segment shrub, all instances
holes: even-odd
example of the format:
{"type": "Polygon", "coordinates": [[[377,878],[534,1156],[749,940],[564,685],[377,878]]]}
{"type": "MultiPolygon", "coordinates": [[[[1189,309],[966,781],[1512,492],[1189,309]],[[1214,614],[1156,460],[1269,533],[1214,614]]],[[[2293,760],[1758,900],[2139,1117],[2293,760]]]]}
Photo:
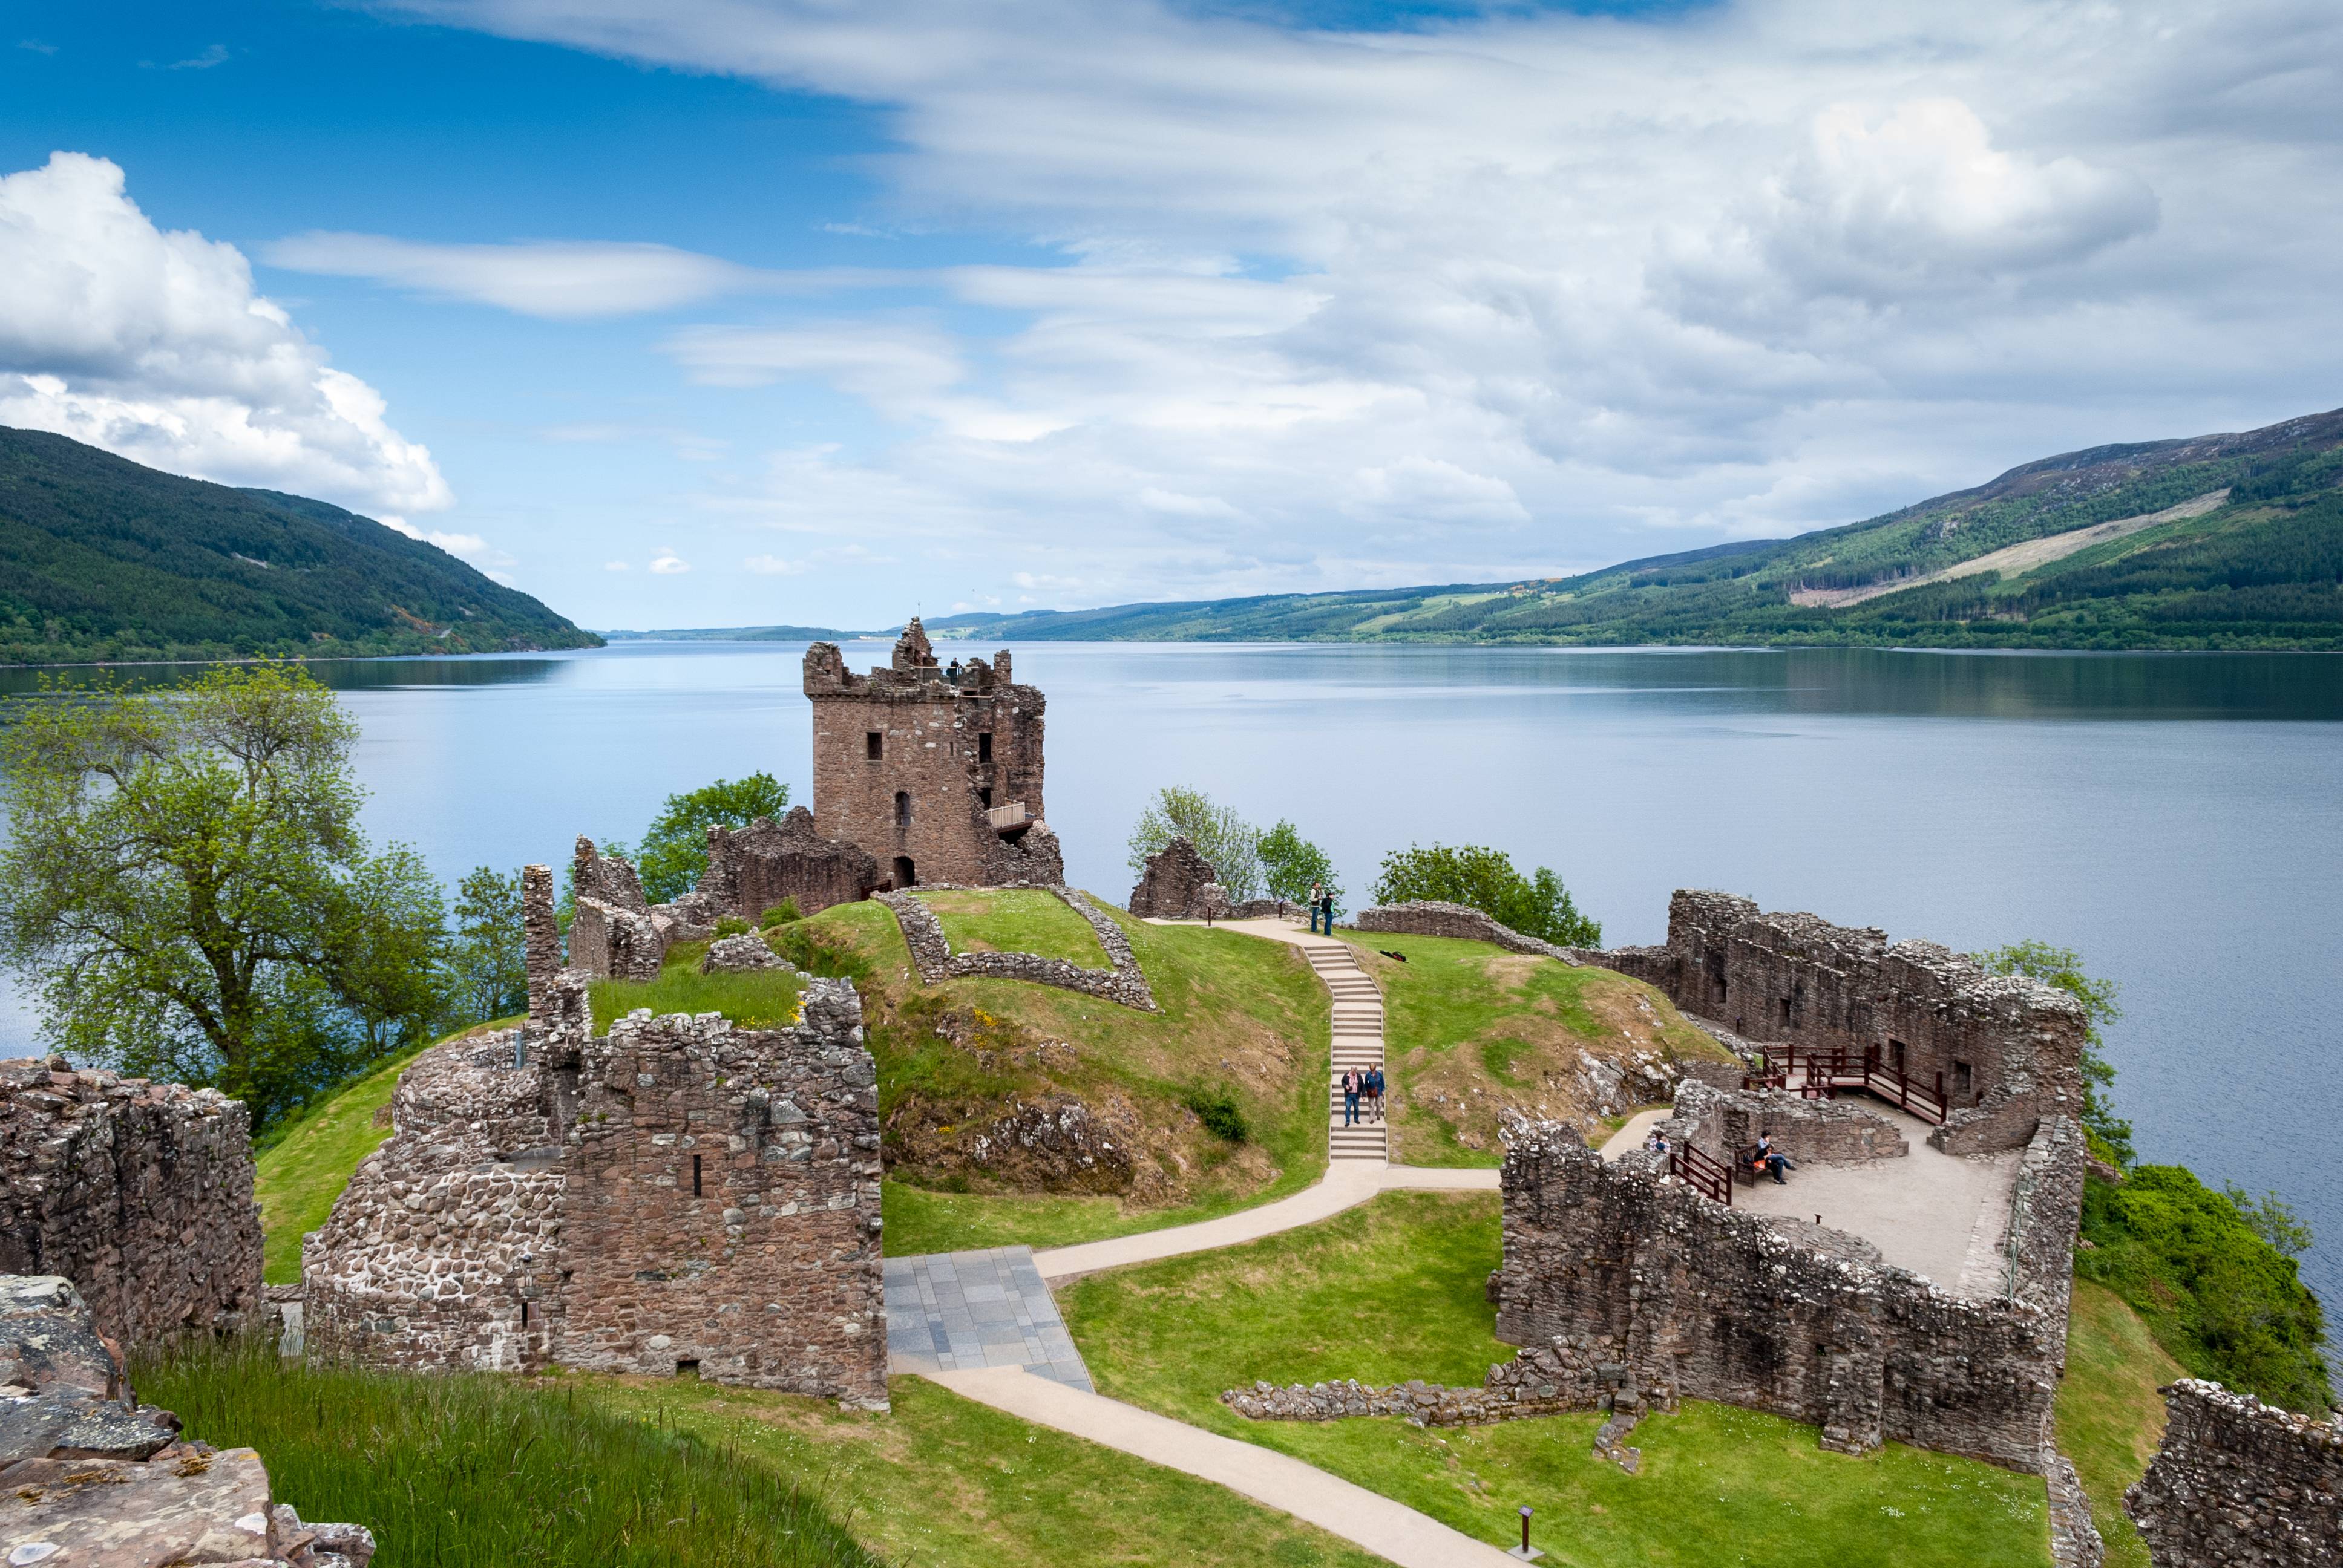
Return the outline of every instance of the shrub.
{"type": "Polygon", "coordinates": [[[746,920],[737,916],[723,916],[718,920],[714,928],[715,937],[719,940],[748,933],[750,928],[746,920]]]}
{"type": "Polygon", "coordinates": [[[1522,934],[1563,946],[1592,948],[1601,945],[1601,923],[1580,914],[1564,886],[1551,869],[1541,866],[1529,877],[1522,876],[1504,851],[1480,846],[1448,847],[1436,843],[1428,849],[1415,846],[1386,855],[1372,895],[1378,904],[1421,900],[1453,902],[1476,909],[1522,934]]]}
{"type": "Polygon", "coordinates": [[[2320,1349],[2325,1333],[2321,1304],[2298,1278],[2296,1262],[2257,1231],[2258,1212],[2242,1211],[2233,1198],[2207,1188],[2182,1166],[2140,1165],[2119,1185],[2093,1181],[2087,1184],[2081,1234],[2090,1245],[2077,1254],[2077,1272],[2115,1289],[2147,1321],[2161,1344],[2193,1372],[2296,1410],[2322,1414],[2334,1402],[2320,1349]]]}
{"type": "Polygon", "coordinates": [[[779,926],[794,922],[803,918],[797,902],[792,896],[764,910],[758,922],[759,929],[769,930],[779,926]]]}
{"type": "Polygon", "coordinates": [[[1983,966],[1998,974],[2028,976],[2067,992],[2083,1009],[2087,1017],[2084,1060],[2085,1097],[2080,1118],[2094,1152],[2111,1164],[2128,1167],[2136,1158],[2129,1121],[2115,1114],[2111,1092],[2117,1071],[2100,1052],[2104,1043],[2097,1026],[2120,1019],[2117,984],[2087,976],[2077,951],[2029,939],[1975,956],[1983,966]]]}
{"type": "Polygon", "coordinates": [[[1332,859],[1320,847],[1302,838],[1292,822],[1282,819],[1258,839],[1257,850],[1270,896],[1298,903],[1307,902],[1311,888],[1316,884],[1333,896],[1338,911],[1342,904],[1342,891],[1334,879],[1332,859]]]}
{"type": "Polygon", "coordinates": [[[1232,1091],[1224,1087],[1213,1090],[1192,1089],[1183,1093],[1182,1103],[1197,1116],[1210,1132],[1228,1142],[1242,1143],[1249,1138],[1249,1128],[1245,1118],[1232,1091]]]}

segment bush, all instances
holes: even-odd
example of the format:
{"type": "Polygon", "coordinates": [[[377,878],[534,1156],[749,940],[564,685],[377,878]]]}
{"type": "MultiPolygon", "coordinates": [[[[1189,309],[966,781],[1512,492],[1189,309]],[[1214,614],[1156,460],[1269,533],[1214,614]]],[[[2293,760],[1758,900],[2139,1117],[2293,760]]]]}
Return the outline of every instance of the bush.
{"type": "Polygon", "coordinates": [[[760,930],[769,930],[782,925],[796,922],[803,918],[798,904],[792,896],[765,910],[759,918],[758,923],[760,930]]]}
{"type": "Polygon", "coordinates": [[[1248,1123],[1232,1091],[1224,1087],[1213,1090],[1191,1089],[1183,1094],[1182,1102],[1197,1116],[1210,1132],[1230,1143],[1244,1143],[1249,1136],[1248,1123]]]}
{"type": "Polygon", "coordinates": [[[1594,948],[1602,943],[1601,923],[1582,915],[1553,870],[1540,866],[1531,877],[1523,877],[1504,852],[1483,846],[1447,847],[1436,843],[1428,849],[1417,847],[1386,855],[1372,895],[1378,905],[1419,900],[1452,902],[1476,909],[1522,934],[1563,946],[1594,948]]]}
{"type": "Polygon", "coordinates": [[[1335,883],[1331,858],[1315,844],[1302,839],[1292,822],[1282,819],[1258,840],[1257,850],[1270,895],[1293,903],[1307,903],[1313,884],[1333,896],[1338,911],[1342,904],[1342,890],[1335,883]]]}
{"type": "Polygon", "coordinates": [[[718,920],[714,928],[715,937],[719,940],[749,933],[750,927],[746,920],[737,916],[723,916],[718,920]]]}
{"type": "Polygon", "coordinates": [[[759,1462],[662,1426],[611,1414],[556,1382],[489,1374],[408,1374],[286,1363],[263,1341],[236,1345],[210,1344],[136,1370],[136,1387],[180,1414],[187,1436],[222,1447],[252,1445],[265,1456],[275,1496],[309,1519],[357,1522],[377,1533],[383,1565],[463,1563],[468,1568],[547,1568],[558,1563],[605,1568],[880,1568],[828,1513],[824,1501],[759,1462]]]}
{"type": "Polygon", "coordinates": [[[2333,1397],[2320,1348],[2325,1333],[2321,1304],[2298,1277],[2297,1263],[2256,1230],[2269,1216],[2242,1211],[2231,1196],[2207,1189],[2185,1167],[2141,1165],[2118,1186],[2093,1180],[2087,1184],[2081,1234],[2090,1245],[2077,1254],[2077,1272],[2115,1289],[2147,1320],[2160,1343],[2192,1372],[2295,1410],[2321,1414],[2332,1406],[2333,1397]]]}

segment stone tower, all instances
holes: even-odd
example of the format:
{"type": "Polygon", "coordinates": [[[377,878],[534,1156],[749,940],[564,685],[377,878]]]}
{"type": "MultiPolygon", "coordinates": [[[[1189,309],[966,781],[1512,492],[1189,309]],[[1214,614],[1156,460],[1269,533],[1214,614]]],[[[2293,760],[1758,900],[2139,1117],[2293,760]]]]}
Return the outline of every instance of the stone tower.
{"type": "Polygon", "coordinates": [[[1062,882],[1063,869],[1055,838],[1043,819],[1043,695],[1035,688],[1011,682],[1010,652],[958,663],[957,673],[940,665],[919,618],[913,618],[895,647],[890,665],[861,676],[850,673],[837,644],[814,643],[804,655],[803,689],[813,708],[814,813],[819,832],[825,838],[851,842],[872,856],[890,887],[948,883],[978,886],[1062,882]]]}

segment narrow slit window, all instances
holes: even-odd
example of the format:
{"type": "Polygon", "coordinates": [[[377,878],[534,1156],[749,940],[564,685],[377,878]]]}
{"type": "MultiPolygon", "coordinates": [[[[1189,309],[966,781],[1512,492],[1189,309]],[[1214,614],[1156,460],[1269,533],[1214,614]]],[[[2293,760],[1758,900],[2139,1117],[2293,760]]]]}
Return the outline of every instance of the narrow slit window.
{"type": "Polygon", "coordinates": [[[990,763],[992,759],[992,733],[988,731],[980,731],[977,737],[977,759],[980,763],[990,763]]]}
{"type": "Polygon", "coordinates": [[[692,1157],[692,1191],[695,1197],[701,1196],[703,1192],[703,1157],[696,1152],[692,1157]]]}
{"type": "Polygon", "coordinates": [[[866,754],[869,759],[881,759],[883,756],[883,733],[879,731],[866,732],[866,754]]]}
{"type": "Polygon", "coordinates": [[[911,820],[911,798],[908,792],[899,791],[894,798],[894,812],[895,823],[898,828],[908,828],[911,820]]]}

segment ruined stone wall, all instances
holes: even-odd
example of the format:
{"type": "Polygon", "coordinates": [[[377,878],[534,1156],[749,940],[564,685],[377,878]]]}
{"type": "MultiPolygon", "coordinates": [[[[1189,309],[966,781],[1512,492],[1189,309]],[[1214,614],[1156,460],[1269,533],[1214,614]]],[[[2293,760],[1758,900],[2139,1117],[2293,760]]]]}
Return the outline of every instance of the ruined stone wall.
{"type": "Polygon", "coordinates": [[[1141,919],[1182,920],[1204,918],[1205,907],[1202,897],[1205,888],[1219,884],[1218,873],[1185,836],[1174,836],[1164,848],[1145,859],[1143,872],[1126,904],[1130,913],[1141,919]]]}
{"type": "Polygon", "coordinates": [[[895,913],[914,964],[925,985],[960,978],[998,978],[1016,980],[1096,995],[1141,1011],[1158,1010],[1150,985],[1120,925],[1077,890],[1058,886],[1045,889],[1084,917],[1099,938],[1111,968],[1104,970],[1081,967],[1064,960],[1021,952],[951,952],[944,929],[935,913],[916,893],[883,892],[876,897],[895,913]]]}
{"type": "Polygon", "coordinates": [[[1715,891],[1678,890],[1672,900],[1666,946],[1613,950],[1589,959],[1655,985],[1684,1012],[1719,1020],[1736,1034],[1818,1049],[1879,1050],[1883,1063],[1929,1084],[1941,1073],[1952,1114],[1931,1141],[1950,1153],[1986,1152],[2022,1145],[2044,1116],[2080,1114],[2085,1017],[2067,995],[2033,980],[1993,975],[1973,960],[1931,942],[1889,940],[1880,930],[1842,928],[1804,913],[1761,913],[1752,900],[1715,891]]]}
{"type": "Polygon", "coordinates": [[[395,1135],[360,1164],[322,1227],[304,1239],[304,1332],[307,1345],[327,1353],[419,1370],[535,1370],[550,1359],[552,1319],[558,1315],[561,1133],[556,1124],[561,1077],[542,1050],[517,1069],[512,1031],[492,1031],[446,1043],[423,1053],[403,1072],[390,1102],[395,1135]]]}
{"type": "MultiPolygon", "coordinates": [[[[1470,1426],[1609,1406],[1628,1385],[1624,1369],[1601,1361],[1606,1347],[1594,1342],[1562,1341],[1523,1349],[1515,1358],[1492,1365],[1483,1386],[1474,1387],[1433,1384],[1418,1380],[1385,1385],[1365,1385],[1352,1380],[1280,1387],[1262,1380],[1249,1389],[1223,1391],[1221,1401],[1249,1419],[1317,1422],[1360,1416],[1399,1416],[1423,1426],[1470,1426]]],[[[1674,1405],[1670,1391],[1633,1389],[1628,1397],[1638,1406],[1646,1396],[1665,1408],[1674,1405]]]]}
{"type": "Polygon", "coordinates": [[[835,904],[860,901],[886,880],[874,859],[856,844],[821,838],[810,810],[799,806],[789,810],[779,824],[761,817],[738,831],[716,824],[709,827],[708,865],[698,890],[718,911],[756,922],[767,910],[793,899],[800,915],[811,915],[835,904]]]}
{"type": "Polygon", "coordinates": [[[814,814],[820,835],[860,846],[891,885],[950,883],[976,886],[1063,880],[1055,839],[1036,825],[1017,839],[1003,838],[986,819],[986,807],[1022,802],[1035,823],[1044,816],[1044,698],[1037,689],[1012,683],[1006,649],[992,661],[969,660],[957,685],[946,678],[915,619],[897,646],[891,665],[861,677],[849,673],[836,644],[814,643],[805,655],[803,687],[813,707],[814,814]]]}
{"type": "Polygon", "coordinates": [[[577,839],[573,866],[575,908],[569,932],[570,965],[595,978],[649,980],[657,979],[669,941],[671,920],[662,921],[648,906],[636,869],[622,857],[600,855],[590,838],[577,839]]]}
{"type": "Polygon", "coordinates": [[[875,1064],[862,1042],[860,1003],[849,981],[812,980],[805,993],[803,1022],[789,1030],[739,1030],[720,1019],[633,1014],[588,1048],[581,1064],[581,1100],[564,1170],[562,1251],[566,1306],[556,1358],[590,1370],[668,1374],[690,1367],[708,1379],[828,1397],[854,1407],[884,1408],[886,1394],[880,1218],[880,1161],[875,1064]]]}
{"type": "Polygon", "coordinates": [[[2343,1560],[2343,1415],[2322,1422],[2272,1407],[2206,1381],[2184,1380],[2165,1388],[2167,1423],[2160,1447],[2144,1476],[2126,1495],[2125,1508],[2140,1528],[2156,1568],[2332,1568],[2343,1560]]]}
{"type": "Polygon", "coordinates": [[[87,1301],[101,1332],[127,1345],[167,1340],[184,1332],[236,1329],[263,1306],[262,1244],[246,1108],[217,1092],[94,1070],[66,1070],[64,1058],[0,1061],[0,1271],[68,1278],[87,1301]]]}
{"type": "Polygon", "coordinates": [[[1702,1152],[1726,1162],[1755,1144],[1761,1132],[1771,1132],[1775,1148],[1797,1163],[1856,1164],[1909,1155],[1909,1145],[1892,1122],[1853,1100],[1815,1101],[1781,1091],[1718,1090],[1700,1081],[1688,1081],[1679,1089],[1673,1116],[1663,1125],[1672,1142],[1687,1141],[1702,1152]]]}
{"type": "Polygon", "coordinates": [[[1413,900],[1393,905],[1373,907],[1361,911],[1352,924],[1358,930],[1424,935],[1490,942],[1514,952],[1550,957],[1567,964],[1579,965],[1587,955],[1513,930],[1483,912],[1464,905],[1433,900],[1413,900]]]}
{"type": "Polygon", "coordinates": [[[1634,1156],[1608,1165],[1567,1128],[1549,1123],[1523,1129],[1503,1169],[1504,1262],[1495,1282],[1498,1338],[1523,1346],[1564,1342],[1594,1345],[1643,1386],[1767,1411],[1821,1427],[1824,1446],[1861,1453],[1890,1439],[2040,1473],[2050,1455],[2052,1404],[2064,1356],[2066,1321],[2031,1302],[1967,1301],[1882,1261],[1869,1242],[1801,1222],[1735,1211],[1656,1174],[1634,1156]]]}

